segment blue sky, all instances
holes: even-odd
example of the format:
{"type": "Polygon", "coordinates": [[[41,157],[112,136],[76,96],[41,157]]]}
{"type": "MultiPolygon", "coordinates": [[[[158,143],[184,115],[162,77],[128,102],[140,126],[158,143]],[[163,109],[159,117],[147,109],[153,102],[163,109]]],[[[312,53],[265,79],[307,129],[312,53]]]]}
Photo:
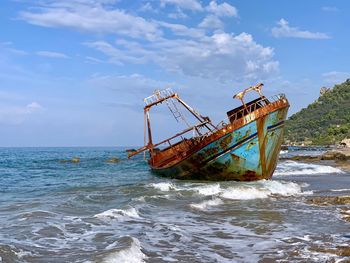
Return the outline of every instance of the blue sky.
{"type": "MultiPolygon", "coordinates": [[[[210,116],[216,123],[225,118],[225,112],[238,105],[231,96],[244,88],[259,82],[265,83],[264,91],[267,96],[285,92],[291,104],[290,113],[296,112],[316,99],[322,86],[330,87],[349,78],[350,37],[348,33],[350,2],[313,0],[305,1],[254,0],[237,1],[173,0],[130,1],[122,0],[12,0],[4,0],[0,10],[0,146],[114,146],[143,145],[143,98],[151,94],[155,89],[171,87],[179,93],[183,99],[204,115],[210,116]]],[[[156,120],[159,139],[176,130],[176,124],[161,110],[152,114],[152,120],[156,120]]]]}

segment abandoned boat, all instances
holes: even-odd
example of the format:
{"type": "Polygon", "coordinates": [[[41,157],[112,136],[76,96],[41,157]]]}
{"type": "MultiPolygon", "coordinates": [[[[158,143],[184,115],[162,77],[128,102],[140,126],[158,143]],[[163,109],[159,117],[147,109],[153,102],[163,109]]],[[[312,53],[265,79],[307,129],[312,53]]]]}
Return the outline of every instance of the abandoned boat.
{"type": "Polygon", "coordinates": [[[149,152],[148,162],[152,171],[161,176],[180,179],[221,181],[225,180],[252,181],[271,178],[276,167],[283,137],[284,124],[289,106],[288,101],[284,94],[277,95],[269,99],[262,95],[261,90],[264,84],[252,86],[233,96],[242,102],[241,106],[227,112],[227,120],[214,125],[208,117],[204,117],[188,105],[175,93],[170,89],[155,91],[153,95],[144,99],[145,105],[144,109],[145,123],[145,146],[139,149],[129,153],[129,158],[142,152],[149,152]],[[183,117],[175,103],[183,107],[200,122],[167,139],[158,143],[154,144],[152,140],[152,133],[150,123],[150,108],[165,102],[177,120],[183,117]],[[256,91],[260,97],[245,104],[244,97],[249,91],[256,91]]]}

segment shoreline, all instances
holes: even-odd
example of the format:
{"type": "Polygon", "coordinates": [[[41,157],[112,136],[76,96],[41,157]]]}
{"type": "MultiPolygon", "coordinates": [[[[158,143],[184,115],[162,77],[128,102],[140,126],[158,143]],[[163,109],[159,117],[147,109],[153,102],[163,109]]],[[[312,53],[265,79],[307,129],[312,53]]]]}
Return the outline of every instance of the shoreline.
{"type": "Polygon", "coordinates": [[[314,163],[322,165],[326,165],[342,169],[348,172],[350,171],[350,148],[337,148],[328,151],[322,154],[314,156],[308,155],[298,155],[290,157],[282,157],[280,156],[279,160],[281,161],[288,160],[307,163],[314,163]]]}

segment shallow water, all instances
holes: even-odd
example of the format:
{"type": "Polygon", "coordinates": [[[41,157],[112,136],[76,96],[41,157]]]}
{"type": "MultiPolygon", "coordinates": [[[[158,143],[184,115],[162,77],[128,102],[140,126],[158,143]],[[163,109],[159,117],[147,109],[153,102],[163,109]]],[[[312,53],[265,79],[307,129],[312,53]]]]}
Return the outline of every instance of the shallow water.
{"type": "Polygon", "coordinates": [[[127,160],[123,148],[1,148],[0,153],[0,226],[0,255],[2,262],[274,262],[324,262],[328,260],[342,260],[342,257],[321,251],[350,243],[350,223],[341,219],[338,208],[333,206],[315,206],[306,201],[311,197],[326,195],[350,195],[350,174],[333,167],[287,161],[280,163],[272,180],[248,183],[232,182],[213,182],[207,183],[162,179],[151,174],[142,158],[127,160]],[[72,159],[75,155],[81,158],[79,163],[61,163],[60,160],[72,159]],[[120,163],[106,163],[111,156],[121,158],[120,163]]]}

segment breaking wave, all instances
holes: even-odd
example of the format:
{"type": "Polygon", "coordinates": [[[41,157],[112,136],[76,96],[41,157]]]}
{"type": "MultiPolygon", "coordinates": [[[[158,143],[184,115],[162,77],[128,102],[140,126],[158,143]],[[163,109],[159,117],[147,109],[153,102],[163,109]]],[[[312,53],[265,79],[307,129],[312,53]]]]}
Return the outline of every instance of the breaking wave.
{"type": "Polygon", "coordinates": [[[196,191],[201,195],[209,196],[214,195],[215,195],[221,192],[221,189],[220,184],[212,184],[208,185],[196,187],[192,188],[196,191]]]}
{"type": "Polygon", "coordinates": [[[253,185],[244,185],[237,187],[230,187],[222,192],[221,196],[226,199],[243,200],[247,200],[265,198],[275,195],[286,196],[290,196],[302,194],[301,186],[295,183],[291,182],[268,181],[264,180],[265,181],[260,181],[253,185]]]}
{"type": "Polygon", "coordinates": [[[156,189],[162,191],[167,191],[174,190],[175,188],[175,186],[171,183],[165,182],[162,182],[158,183],[153,183],[149,185],[156,189]]]}
{"type": "Polygon", "coordinates": [[[132,241],[131,246],[125,249],[115,252],[109,254],[109,255],[104,258],[103,263],[144,263],[147,256],[141,252],[141,246],[139,240],[133,237],[132,236],[132,241]]]}
{"type": "Polygon", "coordinates": [[[210,207],[217,206],[223,204],[223,201],[220,199],[218,198],[214,198],[216,199],[204,201],[200,203],[196,204],[190,204],[191,207],[198,210],[205,210],[210,207]]]}
{"type": "Polygon", "coordinates": [[[302,193],[302,185],[296,184],[298,183],[269,180],[262,180],[257,182],[240,183],[234,182],[208,183],[200,185],[193,183],[186,183],[179,186],[169,183],[165,183],[151,184],[158,189],[162,189],[162,191],[171,191],[177,194],[181,193],[183,191],[193,195],[207,196],[213,198],[210,200],[206,200],[200,203],[189,204],[191,207],[200,210],[204,210],[210,207],[220,205],[224,202],[220,199],[247,200],[265,198],[276,195],[281,196],[289,196],[305,194],[310,194],[310,192],[302,193]]]}
{"type": "Polygon", "coordinates": [[[140,218],[140,217],[137,210],[136,209],[132,207],[133,208],[125,209],[126,210],[120,209],[111,209],[95,215],[93,216],[101,220],[105,220],[109,221],[111,220],[124,221],[137,218],[137,219],[140,218]]]}
{"type": "Polygon", "coordinates": [[[303,163],[292,161],[286,161],[278,164],[277,168],[274,174],[275,175],[279,176],[284,175],[300,175],[321,174],[326,174],[343,173],[343,171],[337,168],[336,168],[329,166],[315,164],[311,164],[303,163]]]}

